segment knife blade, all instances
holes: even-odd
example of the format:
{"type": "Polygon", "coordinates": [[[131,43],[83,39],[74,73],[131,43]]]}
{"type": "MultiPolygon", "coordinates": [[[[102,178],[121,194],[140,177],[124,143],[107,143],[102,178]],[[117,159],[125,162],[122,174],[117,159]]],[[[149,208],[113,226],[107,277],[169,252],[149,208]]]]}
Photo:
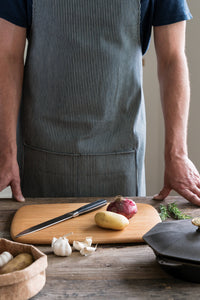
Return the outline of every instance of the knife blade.
{"type": "Polygon", "coordinates": [[[28,228],[25,230],[16,235],[15,238],[17,238],[34,232],[39,231],[43,229],[54,225],[69,219],[76,217],[83,214],[94,210],[106,205],[107,204],[107,200],[103,199],[99,199],[99,200],[93,202],[80,207],[79,208],[75,210],[62,215],[38,224],[29,228],[28,228]]]}

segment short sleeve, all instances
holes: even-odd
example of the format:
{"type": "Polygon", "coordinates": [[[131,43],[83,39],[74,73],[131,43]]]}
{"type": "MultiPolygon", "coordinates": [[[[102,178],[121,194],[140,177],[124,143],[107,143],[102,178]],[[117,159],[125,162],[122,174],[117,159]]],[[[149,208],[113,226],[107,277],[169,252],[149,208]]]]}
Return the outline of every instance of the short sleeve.
{"type": "Polygon", "coordinates": [[[167,25],[170,24],[185,20],[188,20],[192,18],[192,16],[188,7],[187,2],[186,0],[155,0],[154,12],[153,16],[152,25],[155,26],[167,25]]]}
{"type": "Polygon", "coordinates": [[[27,0],[0,0],[0,18],[2,18],[16,25],[23,27],[27,27],[29,26],[28,22],[27,9],[27,0]]]}
{"type": "Polygon", "coordinates": [[[151,35],[152,26],[158,26],[167,25],[182,21],[191,19],[192,16],[188,7],[186,0],[141,0],[141,35],[142,53],[145,54],[149,46],[151,35]]]}

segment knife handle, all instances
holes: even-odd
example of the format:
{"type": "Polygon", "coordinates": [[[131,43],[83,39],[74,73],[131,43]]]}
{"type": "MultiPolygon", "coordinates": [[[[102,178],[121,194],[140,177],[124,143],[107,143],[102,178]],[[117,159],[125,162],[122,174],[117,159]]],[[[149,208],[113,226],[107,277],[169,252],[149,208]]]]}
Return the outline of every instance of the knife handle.
{"type": "Polygon", "coordinates": [[[77,216],[85,213],[99,208],[107,204],[107,200],[103,199],[100,199],[96,201],[83,206],[74,211],[73,216],[74,217],[76,217],[77,216]]]}

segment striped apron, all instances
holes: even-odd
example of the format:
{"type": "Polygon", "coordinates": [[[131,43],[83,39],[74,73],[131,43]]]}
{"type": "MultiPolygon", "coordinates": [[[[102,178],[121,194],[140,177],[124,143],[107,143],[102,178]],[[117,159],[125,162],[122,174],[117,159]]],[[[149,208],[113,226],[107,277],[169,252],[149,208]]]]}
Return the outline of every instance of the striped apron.
{"type": "Polygon", "coordinates": [[[66,197],[113,196],[119,194],[130,196],[145,196],[144,163],[145,139],[145,112],[142,85],[142,54],[140,40],[140,0],[33,0],[33,17],[25,66],[22,101],[19,122],[18,153],[22,190],[25,197],[66,197]]]}

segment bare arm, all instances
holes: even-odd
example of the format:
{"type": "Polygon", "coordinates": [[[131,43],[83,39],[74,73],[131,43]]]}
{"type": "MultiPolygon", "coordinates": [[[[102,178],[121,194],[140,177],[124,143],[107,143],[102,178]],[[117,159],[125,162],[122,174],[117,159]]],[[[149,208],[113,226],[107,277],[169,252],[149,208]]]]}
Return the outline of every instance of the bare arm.
{"type": "Polygon", "coordinates": [[[26,37],[26,29],[12,24],[0,18],[0,191],[10,185],[12,190],[13,196],[17,201],[24,201],[20,186],[19,168],[17,162],[17,155],[16,134],[17,120],[21,96],[24,65],[24,52],[26,37]]]}
{"type": "Polygon", "coordinates": [[[173,189],[189,201],[197,205],[200,205],[200,178],[199,173],[188,157],[187,146],[187,129],[189,108],[190,96],[190,89],[187,62],[185,54],[185,22],[179,22],[171,25],[156,27],[154,29],[154,36],[158,65],[158,74],[165,127],[165,171],[164,186],[160,193],[153,198],[158,199],[164,199],[169,193],[173,189]]]}

